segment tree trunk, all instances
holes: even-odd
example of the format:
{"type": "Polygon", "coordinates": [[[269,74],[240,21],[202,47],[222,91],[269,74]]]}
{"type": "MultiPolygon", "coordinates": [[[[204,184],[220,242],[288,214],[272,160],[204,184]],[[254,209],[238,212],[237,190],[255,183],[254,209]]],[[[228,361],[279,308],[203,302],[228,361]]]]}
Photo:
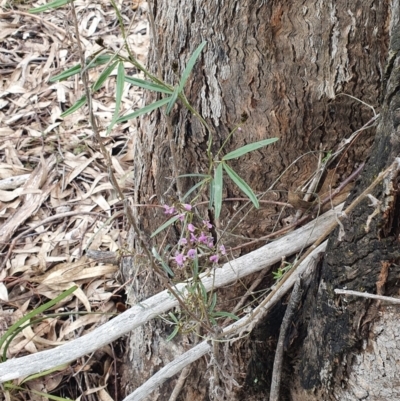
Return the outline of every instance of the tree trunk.
{"type": "MultiPolygon", "coordinates": [[[[245,121],[241,131],[234,134],[223,151],[228,152],[249,143],[272,137],[280,138],[275,144],[248,154],[231,164],[241,177],[265,200],[287,201],[289,191],[296,191],[306,183],[317,169],[319,156],[323,157],[365,124],[382,105],[378,135],[363,177],[358,183],[352,198],[362,191],[384,167],[391,163],[399,151],[396,133],[399,117],[394,73],[398,73],[398,37],[396,31],[399,17],[398,2],[366,0],[357,3],[340,0],[315,1],[307,0],[294,5],[292,1],[234,0],[210,1],[172,0],[165,2],[154,0],[152,7],[156,30],[148,62],[150,70],[172,85],[176,85],[194,49],[204,40],[208,42],[185,87],[185,93],[192,106],[203,116],[214,131],[212,149],[214,156],[236,124],[245,121]]],[[[375,375],[388,374],[381,386],[387,390],[396,386],[385,355],[377,355],[388,324],[397,309],[377,307],[375,302],[339,297],[332,292],[337,286],[373,292],[382,270],[389,268],[388,278],[382,279],[388,292],[393,294],[397,277],[397,246],[399,208],[396,202],[396,185],[388,195],[381,189],[375,196],[385,204],[385,211],[372,219],[368,234],[365,229],[367,219],[373,210],[365,200],[345,224],[346,236],[339,242],[337,233],[333,234],[325,260],[305,293],[302,307],[284,364],[286,383],[282,399],[304,400],[355,399],[395,399],[379,397],[363,384],[371,382],[371,376],[360,376],[359,370],[368,371],[374,354],[382,369],[373,371],[375,375]],[[353,395],[346,395],[343,388],[353,390],[353,395]]],[[[178,167],[178,174],[207,172],[207,133],[196,117],[178,103],[172,111],[175,160],[171,160],[167,121],[160,110],[142,119],[135,143],[135,204],[170,204],[178,200],[177,192],[189,189],[195,182],[190,179],[174,182],[173,164],[178,167]]],[[[226,399],[264,399],[269,390],[273,353],[285,305],[278,305],[271,316],[248,338],[234,344],[230,352],[233,377],[243,388],[226,389],[226,399]]],[[[128,361],[124,374],[127,394],[189,346],[193,338],[183,336],[166,343],[166,327],[158,320],[132,332],[129,344],[128,361]]],[[[269,233],[290,214],[279,206],[264,205],[258,210],[243,206],[245,202],[225,202],[217,230],[226,245],[236,246],[269,233]]],[[[376,129],[364,130],[330,168],[328,184],[336,185],[367,158],[376,129]]],[[[130,296],[133,303],[139,301],[161,289],[162,285],[151,271],[132,235],[132,241],[138,255],[124,265],[125,278],[134,278],[130,296]]],[[[179,400],[204,400],[210,398],[206,361],[201,362],[192,367],[179,400]]],[[[141,230],[148,235],[165,221],[165,216],[157,208],[139,208],[136,213],[141,230]]],[[[220,293],[226,311],[243,290],[242,283],[220,293]]],[[[175,377],[148,399],[168,399],[176,383],[175,377]]],[[[223,191],[226,198],[244,197],[232,182],[227,181],[223,191]]],[[[213,218],[206,209],[199,208],[204,217],[213,218]]],[[[246,247],[236,252],[235,257],[251,248],[246,247]]],[[[148,93],[147,102],[156,100],[154,95],[148,93]]],[[[269,284],[265,279],[260,288],[269,284]]]]}

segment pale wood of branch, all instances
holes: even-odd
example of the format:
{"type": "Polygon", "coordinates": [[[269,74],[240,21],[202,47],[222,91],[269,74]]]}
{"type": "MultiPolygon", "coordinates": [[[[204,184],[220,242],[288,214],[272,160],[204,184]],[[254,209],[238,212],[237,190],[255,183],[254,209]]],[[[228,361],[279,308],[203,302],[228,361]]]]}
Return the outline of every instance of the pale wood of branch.
{"type": "MultiPolygon", "coordinates": [[[[71,362],[86,354],[90,353],[115,340],[132,330],[142,325],[146,322],[178,306],[178,301],[170,295],[167,291],[163,291],[132,307],[115,318],[84,336],[56,348],[19,358],[12,359],[0,364],[0,383],[5,381],[27,376],[71,362]]],[[[282,257],[291,255],[312,244],[326,229],[335,219],[335,214],[340,210],[341,206],[326,213],[308,224],[261,248],[230,262],[226,263],[223,267],[215,269],[213,274],[202,277],[203,284],[207,291],[227,285],[243,277],[261,270],[280,261],[282,257]]],[[[186,284],[180,283],[175,286],[176,291],[183,293],[186,284]]]]}
{"type": "MultiPolygon", "coordinates": [[[[146,397],[159,386],[168,379],[177,374],[181,370],[207,353],[212,351],[212,346],[206,340],[183,354],[162,368],[142,385],[122,401],[140,401],[146,397]]],[[[316,256],[325,251],[327,243],[327,240],[308,256],[298,267],[293,275],[279,289],[263,309],[263,312],[268,312],[291,288],[299,277],[305,277],[314,269],[315,265],[316,256]]],[[[224,329],[222,336],[226,333],[232,334],[239,334],[245,331],[249,332],[248,323],[252,321],[253,312],[249,314],[224,329]]]]}

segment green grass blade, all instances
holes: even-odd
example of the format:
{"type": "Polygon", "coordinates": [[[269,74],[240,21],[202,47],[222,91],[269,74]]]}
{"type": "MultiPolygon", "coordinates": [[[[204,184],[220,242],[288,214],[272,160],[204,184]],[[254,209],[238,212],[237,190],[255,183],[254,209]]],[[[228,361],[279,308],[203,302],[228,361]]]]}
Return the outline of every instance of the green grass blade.
{"type": "Polygon", "coordinates": [[[176,325],[172,333],[167,337],[166,341],[168,342],[172,340],[178,333],[179,331],[179,327],[180,329],[179,325],[176,325]]]}
{"type": "Polygon", "coordinates": [[[223,163],[220,163],[216,169],[215,168],[214,181],[213,187],[214,197],[213,195],[214,201],[214,206],[215,218],[217,219],[219,218],[222,206],[222,197],[223,175],[223,163]]]}
{"type": "Polygon", "coordinates": [[[92,87],[92,92],[96,92],[98,90],[102,87],[104,83],[110,75],[115,68],[118,63],[118,61],[116,61],[112,63],[106,68],[104,70],[100,75],[99,77],[92,87]]]}
{"type": "Polygon", "coordinates": [[[272,138],[268,139],[253,143],[246,145],[227,154],[221,159],[224,160],[228,160],[232,159],[237,158],[245,154],[260,148],[271,144],[277,141],[279,139],[277,138],[272,138]]]}
{"type": "Polygon", "coordinates": [[[121,104],[125,80],[125,69],[122,61],[121,61],[118,66],[117,76],[116,89],[116,104],[114,114],[111,122],[107,130],[107,134],[108,136],[113,127],[116,123],[117,122],[121,104]]]}
{"type": "Polygon", "coordinates": [[[173,90],[167,87],[140,79],[127,76],[126,75],[125,80],[125,81],[135,86],[152,91],[168,94],[170,95],[173,94],[173,90]]]}
{"type": "Polygon", "coordinates": [[[223,163],[223,166],[225,170],[229,176],[233,181],[248,197],[252,202],[256,208],[259,208],[259,202],[257,198],[252,190],[246,182],[230,167],[227,164],[223,163]]]}
{"type": "Polygon", "coordinates": [[[63,118],[73,113],[83,106],[85,103],[86,105],[86,97],[85,95],[80,99],[72,106],[59,116],[62,118],[63,118]]]}
{"type": "Polygon", "coordinates": [[[170,100],[170,96],[166,98],[162,99],[144,107],[143,108],[138,110],[133,113],[121,117],[115,122],[118,123],[124,122],[126,121],[135,118],[152,111],[167,104],[170,100]]]}
{"type": "Polygon", "coordinates": [[[179,92],[178,87],[176,87],[171,97],[166,109],[166,115],[169,115],[170,111],[171,113],[172,108],[178,97],[179,92]]]}
{"type": "MultiPolygon", "coordinates": [[[[20,319],[9,328],[0,339],[0,350],[7,339],[7,338],[13,334],[13,332],[26,322],[31,319],[35,316],[43,312],[56,304],[74,292],[77,288],[77,286],[74,286],[69,289],[63,292],[57,297],[55,299],[51,300],[30,312],[26,315],[20,319]]],[[[3,362],[6,358],[5,357],[6,348],[3,353],[3,362]]]]}
{"type": "Polygon", "coordinates": [[[163,224],[155,231],[151,234],[150,238],[152,238],[159,233],[169,226],[173,224],[174,222],[178,220],[179,216],[180,215],[176,215],[169,219],[168,221],[163,224]]]}
{"type": "Polygon", "coordinates": [[[10,383],[5,383],[4,386],[6,389],[10,389],[23,391],[27,391],[40,396],[50,400],[59,401],[73,401],[69,398],[65,398],[52,395],[48,393],[41,392],[33,389],[29,389],[18,386],[16,386],[10,383]]]}
{"type": "MultiPolygon", "coordinates": [[[[55,0],[55,1],[45,4],[45,5],[30,9],[29,10],[28,12],[32,14],[37,14],[51,9],[55,9],[63,6],[69,3],[71,1],[69,0],[55,0]]],[[[70,0],[73,1],[75,0],[70,0]]]]}
{"type": "Polygon", "coordinates": [[[188,63],[182,75],[178,88],[178,93],[182,92],[183,89],[195,64],[201,52],[207,43],[206,41],[203,41],[196,49],[190,58],[188,63]]]}

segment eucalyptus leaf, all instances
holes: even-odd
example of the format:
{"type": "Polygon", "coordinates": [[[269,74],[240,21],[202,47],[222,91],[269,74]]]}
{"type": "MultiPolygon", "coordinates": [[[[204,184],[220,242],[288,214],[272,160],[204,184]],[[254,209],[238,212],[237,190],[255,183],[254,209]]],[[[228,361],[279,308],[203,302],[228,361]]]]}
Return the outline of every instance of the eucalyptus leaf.
{"type": "Polygon", "coordinates": [[[227,164],[223,163],[223,166],[225,170],[229,176],[233,181],[248,197],[252,202],[256,208],[259,208],[259,202],[257,198],[252,190],[246,182],[230,167],[227,164]]]}
{"type": "Polygon", "coordinates": [[[230,152],[223,157],[222,160],[228,160],[240,157],[247,153],[251,152],[260,148],[271,144],[277,141],[279,139],[277,138],[271,138],[269,139],[268,139],[253,143],[246,145],[231,152],[230,152]]]}

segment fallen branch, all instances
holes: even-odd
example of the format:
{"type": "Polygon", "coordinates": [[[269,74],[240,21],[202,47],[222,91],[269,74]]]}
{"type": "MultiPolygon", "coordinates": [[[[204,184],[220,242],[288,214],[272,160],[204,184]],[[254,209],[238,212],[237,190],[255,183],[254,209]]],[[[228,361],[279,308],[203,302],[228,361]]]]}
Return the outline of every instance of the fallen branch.
{"type": "Polygon", "coordinates": [[[400,298],[397,298],[379,295],[363,292],[361,292],[350,290],[335,289],[334,292],[337,294],[349,295],[354,296],[377,300],[387,302],[393,304],[400,304],[400,298]]]}
{"type": "MultiPolygon", "coordinates": [[[[189,365],[206,354],[212,351],[212,345],[207,341],[203,341],[168,364],[161,369],[132,393],[126,397],[123,401],[139,401],[143,399],[163,383],[189,365]]],[[[299,277],[305,277],[315,268],[315,261],[320,253],[325,251],[327,240],[317,248],[300,264],[290,279],[286,281],[284,285],[279,288],[269,302],[264,307],[263,311],[267,312],[289,291],[299,277]]],[[[243,329],[252,318],[253,313],[251,312],[240,320],[225,328],[221,335],[222,339],[226,333],[233,334],[239,334],[243,332],[243,329]]]]}
{"type": "MultiPolygon", "coordinates": [[[[165,290],[136,305],[88,334],[59,347],[19,358],[8,360],[0,365],[0,383],[5,381],[27,376],[71,362],[108,344],[148,321],[179,305],[178,301],[165,290]]],[[[280,261],[283,256],[289,256],[314,243],[321,235],[335,220],[335,214],[341,209],[337,207],[297,230],[257,250],[225,264],[222,268],[215,269],[213,274],[202,278],[202,283],[207,291],[227,285],[250,274],[257,272],[280,261]]],[[[175,291],[182,294],[187,284],[181,283],[175,286],[175,291]]]]}

